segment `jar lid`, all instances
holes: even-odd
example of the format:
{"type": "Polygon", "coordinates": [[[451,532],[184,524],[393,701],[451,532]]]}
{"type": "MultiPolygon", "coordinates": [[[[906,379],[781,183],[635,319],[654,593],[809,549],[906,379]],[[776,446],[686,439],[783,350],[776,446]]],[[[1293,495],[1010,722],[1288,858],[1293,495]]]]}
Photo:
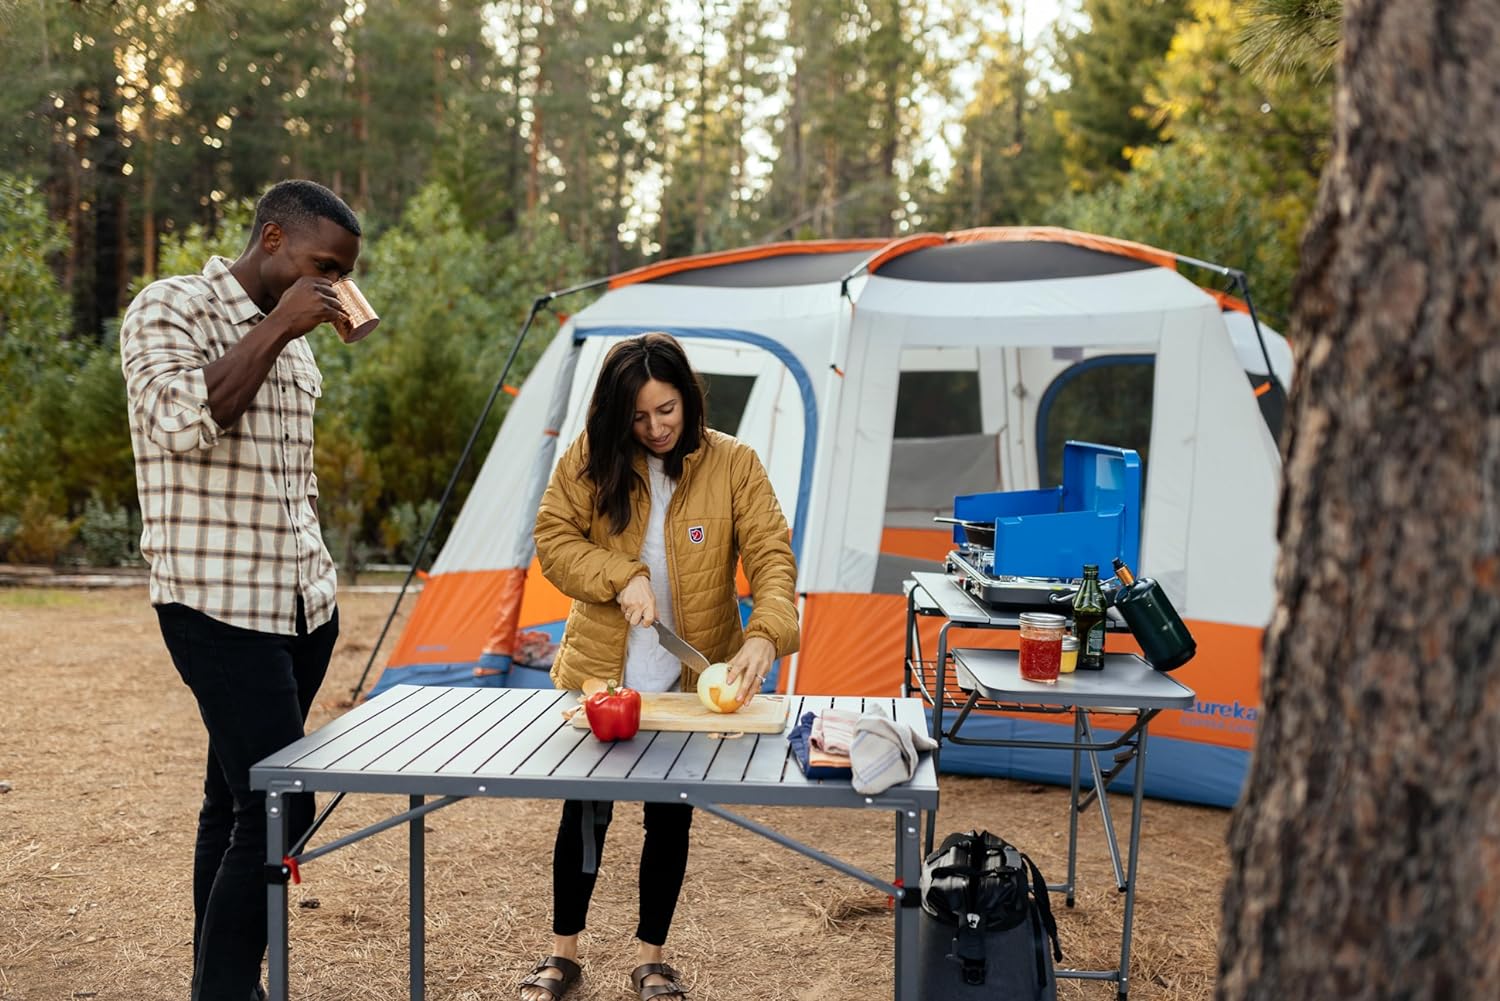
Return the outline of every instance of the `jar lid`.
{"type": "Polygon", "coordinates": [[[1071,634],[1066,634],[1062,641],[1062,649],[1065,651],[1075,651],[1079,649],[1079,642],[1077,637],[1071,634]]]}
{"type": "Polygon", "coordinates": [[[1066,618],[1060,614],[1041,612],[1022,612],[1019,617],[1019,624],[1048,629],[1062,629],[1066,624],[1066,618]]]}

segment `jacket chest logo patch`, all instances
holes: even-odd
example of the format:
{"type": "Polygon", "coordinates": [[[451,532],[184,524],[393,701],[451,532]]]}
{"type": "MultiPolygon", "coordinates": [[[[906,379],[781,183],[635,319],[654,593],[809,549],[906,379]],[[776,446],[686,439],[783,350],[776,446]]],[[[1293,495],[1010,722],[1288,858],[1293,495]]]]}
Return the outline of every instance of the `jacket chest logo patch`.
{"type": "Polygon", "coordinates": [[[704,528],[701,526],[693,526],[688,529],[688,537],[691,543],[696,545],[701,544],[704,540],[704,528]]]}

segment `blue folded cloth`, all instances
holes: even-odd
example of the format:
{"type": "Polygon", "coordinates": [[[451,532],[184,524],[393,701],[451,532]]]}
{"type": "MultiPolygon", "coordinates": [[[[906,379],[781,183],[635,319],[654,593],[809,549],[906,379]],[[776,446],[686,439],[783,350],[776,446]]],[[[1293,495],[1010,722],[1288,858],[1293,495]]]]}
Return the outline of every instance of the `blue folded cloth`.
{"type": "Polygon", "coordinates": [[[810,738],[817,713],[810,711],[803,714],[797,723],[788,734],[787,738],[793,754],[804,774],[811,779],[852,779],[853,774],[852,768],[847,766],[831,766],[814,762],[824,756],[817,749],[810,747],[810,738]]]}

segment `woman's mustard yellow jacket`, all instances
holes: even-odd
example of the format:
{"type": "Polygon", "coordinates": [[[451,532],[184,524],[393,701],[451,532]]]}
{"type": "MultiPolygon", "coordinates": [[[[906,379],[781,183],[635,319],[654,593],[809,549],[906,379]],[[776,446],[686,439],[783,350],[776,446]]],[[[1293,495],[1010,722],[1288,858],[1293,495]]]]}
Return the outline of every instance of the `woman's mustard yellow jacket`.
{"type": "MultiPolygon", "coordinates": [[[[762,636],[774,644],[778,658],[798,649],[799,631],[795,596],[796,570],[787,525],[763,465],[751,447],[728,435],[708,429],[699,447],[687,457],[665,518],[665,540],[676,632],[713,662],[728,660],[749,636],[762,636]],[[742,561],[754,601],[752,615],[743,630],[735,592],[736,557],[742,561]]],[[[650,503],[644,454],[635,460],[640,482],[633,493],[631,520],[622,533],[612,536],[608,518],[598,510],[595,485],[587,473],[587,436],[583,433],[564,453],[542,498],[534,533],[543,575],[573,601],[550,677],[560,689],[579,689],[586,678],[622,679],[629,626],[614,599],[631,578],[650,573],[639,559],[650,503]]],[[[683,689],[692,691],[697,675],[684,664],[683,689]]]]}

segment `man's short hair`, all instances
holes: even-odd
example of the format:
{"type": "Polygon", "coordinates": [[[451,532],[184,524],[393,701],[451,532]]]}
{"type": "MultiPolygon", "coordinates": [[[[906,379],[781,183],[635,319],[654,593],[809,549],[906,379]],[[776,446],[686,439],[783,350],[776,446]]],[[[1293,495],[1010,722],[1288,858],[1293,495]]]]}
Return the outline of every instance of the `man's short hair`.
{"type": "Polygon", "coordinates": [[[348,205],[331,190],[313,181],[295,179],[279,182],[266,191],[257,203],[253,226],[252,239],[258,239],[266,223],[274,222],[284,231],[314,225],[318,219],[329,219],[356,236],[362,236],[362,230],[356,215],[348,205]]]}

